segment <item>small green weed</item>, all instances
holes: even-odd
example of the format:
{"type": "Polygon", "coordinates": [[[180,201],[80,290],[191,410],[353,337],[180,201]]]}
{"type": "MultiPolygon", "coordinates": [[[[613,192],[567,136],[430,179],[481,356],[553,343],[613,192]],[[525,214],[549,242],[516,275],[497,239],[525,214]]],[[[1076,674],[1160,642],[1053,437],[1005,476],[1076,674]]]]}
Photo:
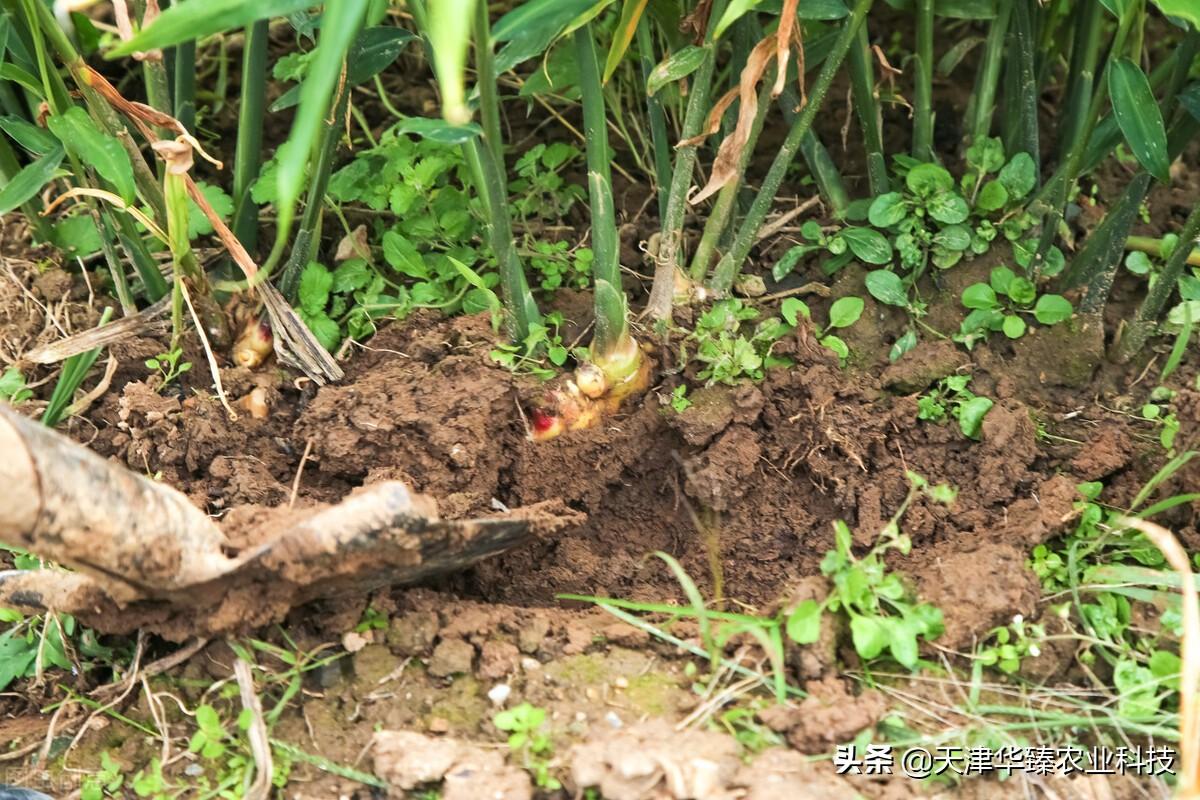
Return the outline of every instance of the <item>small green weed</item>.
{"type": "Polygon", "coordinates": [[[513,754],[521,757],[525,769],[531,772],[537,786],[546,791],[557,791],[562,785],[550,772],[554,748],[552,739],[546,729],[546,711],[526,702],[496,714],[492,720],[496,728],[509,733],[508,745],[513,754]]]}
{"type": "Polygon", "coordinates": [[[24,402],[33,396],[32,390],[28,389],[24,376],[20,370],[15,367],[10,367],[0,374],[0,399],[14,406],[24,402]]]}
{"type": "Polygon", "coordinates": [[[102,800],[106,797],[118,797],[125,780],[122,766],[114,760],[108,751],[103,751],[100,756],[101,762],[99,771],[84,778],[80,792],[80,800],[102,800]]]}
{"type": "Polygon", "coordinates": [[[887,651],[896,662],[910,670],[918,666],[918,638],[933,640],[943,631],[941,610],[915,598],[896,573],[887,571],[883,556],[892,549],[906,556],[911,548],[911,540],[899,529],[899,521],[913,500],[921,494],[938,503],[951,504],[958,493],[946,484],[931,485],[922,477],[909,472],[910,490],[903,503],[880,533],[877,544],[862,559],[853,555],[853,535],[844,522],[835,521],[835,549],[827,553],[821,564],[821,571],[833,583],[833,589],[823,601],[803,600],[787,616],[786,629],[790,638],[801,644],[814,643],[819,638],[821,617],[826,611],[848,615],[852,641],[857,652],[864,660],[873,660],[887,651]]]}
{"type": "Polygon", "coordinates": [[[1158,435],[1160,446],[1170,455],[1173,451],[1175,441],[1181,428],[1181,424],[1176,414],[1170,407],[1170,403],[1177,393],[1160,385],[1151,394],[1148,402],[1141,407],[1140,412],[1142,419],[1152,422],[1158,429],[1158,435]]]}
{"type": "Polygon", "coordinates": [[[1040,645],[1047,635],[1043,625],[1026,622],[1021,615],[1016,615],[1008,626],[1002,626],[995,628],[984,637],[984,643],[975,653],[974,658],[983,666],[994,666],[1003,672],[1010,675],[1015,674],[1020,670],[1021,660],[1026,657],[1037,657],[1040,653],[1040,645]]]}
{"type": "MultiPolygon", "coordinates": [[[[819,343],[836,354],[841,364],[845,364],[850,355],[849,348],[841,338],[831,333],[832,330],[850,327],[858,321],[866,305],[862,299],[853,295],[837,299],[831,306],[829,312],[829,324],[823,328],[818,327],[815,331],[819,343]]],[[[807,305],[797,298],[787,298],[781,304],[780,312],[785,321],[794,328],[799,324],[800,316],[811,321],[811,312],[807,305]]]]}
{"type": "Polygon", "coordinates": [[[360,633],[377,630],[386,630],[389,626],[389,620],[387,615],[377,610],[372,606],[368,606],[364,611],[359,623],[355,626],[354,631],[360,633]]]}
{"type": "Polygon", "coordinates": [[[687,396],[688,388],[686,384],[680,384],[671,392],[670,407],[677,413],[681,413],[685,411],[693,405],[692,401],[687,396]]]}
{"type": "Polygon", "coordinates": [[[778,317],[769,317],[757,322],[748,337],[743,331],[743,324],[758,319],[759,312],[735,297],[718,301],[700,316],[694,329],[680,344],[680,364],[689,361],[689,348],[693,348],[694,356],[704,366],[697,376],[711,385],[717,383],[733,385],[744,378],[761,381],[767,368],[790,365],[790,360],[773,356],[771,352],[778,341],[792,329],[778,317]]]}
{"type": "Polygon", "coordinates": [[[971,310],[961,324],[960,331],[952,338],[970,348],[993,331],[1001,331],[1010,339],[1018,339],[1027,332],[1027,324],[1023,315],[1031,315],[1041,325],[1054,325],[1069,319],[1074,311],[1072,304],[1060,294],[1038,294],[1035,285],[1027,279],[1017,276],[1009,267],[997,266],[991,270],[988,283],[975,283],[965,288],[961,298],[964,306],[971,310]]]}
{"type": "Polygon", "coordinates": [[[873,228],[849,226],[828,232],[813,220],[808,220],[801,227],[801,235],[808,243],[792,247],[772,266],[772,274],[776,282],[781,281],[794,270],[801,258],[814,252],[826,251],[831,257],[822,264],[822,269],[827,275],[831,275],[854,259],[867,264],[879,265],[891,263],[893,256],[892,246],[886,237],[873,228]]]}
{"type": "Polygon", "coordinates": [[[146,360],[144,364],[147,369],[157,371],[160,380],[158,387],[160,391],[177,380],[180,376],[189,371],[193,366],[191,362],[181,360],[183,353],[182,348],[176,348],[146,360]]]}
{"type": "Polygon", "coordinates": [[[964,436],[976,440],[980,438],[983,420],[994,404],[990,398],[975,395],[966,388],[971,380],[969,375],[951,375],[938,382],[932,390],[918,398],[918,419],[935,422],[942,422],[948,417],[956,419],[964,436]]]}
{"type": "Polygon", "coordinates": [[[590,248],[582,247],[570,250],[566,241],[551,242],[535,241],[529,254],[529,262],[535,273],[539,276],[539,286],[546,291],[553,291],[560,288],[584,289],[590,284],[594,254],[590,248]]]}
{"type": "Polygon", "coordinates": [[[529,334],[521,344],[498,343],[490,353],[492,360],[518,374],[531,374],[545,381],[555,377],[562,366],[574,355],[577,360],[586,360],[586,350],[580,347],[573,352],[563,343],[560,329],[564,321],[561,312],[550,312],[543,317],[542,323],[531,325],[529,334]]]}
{"type": "Polygon", "coordinates": [[[567,214],[575,203],[586,197],[586,192],[582,186],[566,182],[562,173],[578,161],[582,153],[577,147],[561,142],[548,144],[539,143],[522,155],[516,162],[514,167],[517,177],[509,182],[508,189],[513,199],[511,204],[516,215],[524,219],[533,218],[560,220],[567,214]]]}

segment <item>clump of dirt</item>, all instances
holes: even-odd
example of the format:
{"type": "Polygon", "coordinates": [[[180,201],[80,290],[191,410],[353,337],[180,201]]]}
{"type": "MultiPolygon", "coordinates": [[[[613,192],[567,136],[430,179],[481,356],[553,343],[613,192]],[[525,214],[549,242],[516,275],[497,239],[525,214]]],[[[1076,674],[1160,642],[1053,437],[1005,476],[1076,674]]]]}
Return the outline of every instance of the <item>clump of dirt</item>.
{"type": "Polygon", "coordinates": [[[1023,553],[1069,524],[1076,482],[1133,469],[1124,421],[1084,431],[1092,441],[1085,447],[1047,447],[1039,438],[1047,410],[1025,406],[1018,393],[968,354],[940,344],[922,345],[881,375],[847,373],[821,348],[809,347],[803,331],[779,348],[798,362],[793,369],[771,371],[763,384],[699,389],[685,412],[673,413],[651,392],[599,427],[536,444],[527,437],[520,403],[538,389],[534,380],[515,377],[487,357],[494,335],[485,316],[444,320],[430,313],[384,330],[346,364],[347,380],[333,387],[293,386],[274,373],[224,372],[235,396],[263,386],[272,393],[273,411],[266,420],[230,419],[215,399],[194,394],[183,399],[133,381],[93,412],[95,448],[139,470],[161,473],[214,513],[247,504],[267,506],[288,503],[294,483],[297,504],[337,501],[355,487],[395,478],[437,498],[445,518],[458,518],[555,500],[587,515],[581,527],[492,560],[443,585],[497,603],[552,605],[560,592],[659,600],[680,594],[672,576],[645,555],[658,549],[676,556],[702,587],[710,579],[707,547],[693,520],[698,511],[713,521],[729,595],[760,606],[776,601],[799,576],[813,575],[832,542],[832,521],[844,518],[860,546],[868,547],[909,491],[906,470],[959,487],[953,509],[917,499],[901,522],[915,543],[910,557],[892,556],[892,566],[913,575],[921,587],[947,602],[948,645],[955,646],[1030,605],[1034,596],[1023,553]],[[966,439],[956,427],[917,421],[915,392],[956,370],[972,372],[980,392],[992,387],[997,403],[985,419],[981,442],[966,439]],[[940,587],[977,586],[984,580],[995,603],[958,603],[940,587]]]}

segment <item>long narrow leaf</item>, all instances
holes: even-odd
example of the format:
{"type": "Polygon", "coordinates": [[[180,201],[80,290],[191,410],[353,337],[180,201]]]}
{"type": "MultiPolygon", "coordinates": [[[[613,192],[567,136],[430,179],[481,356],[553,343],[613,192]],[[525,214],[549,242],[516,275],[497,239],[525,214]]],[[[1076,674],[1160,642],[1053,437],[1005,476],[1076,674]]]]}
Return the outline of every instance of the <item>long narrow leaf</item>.
{"type": "Polygon", "coordinates": [[[472,116],[466,103],[465,72],[468,51],[471,39],[470,34],[475,4],[483,0],[434,0],[428,8],[427,32],[432,51],[436,74],[442,97],[443,115],[447,121],[457,124],[467,123],[472,116]]]}
{"type": "MultiPolygon", "coordinates": [[[[218,33],[242,28],[260,19],[284,16],[307,9],[316,3],[311,0],[200,0],[196,2],[177,4],[166,10],[150,25],[130,39],[108,52],[107,58],[125,57],[137,52],[155,50],[206,37],[218,33]]],[[[327,4],[325,20],[332,19],[331,4],[327,4]]]]}
{"type": "Polygon", "coordinates": [[[47,182],[53,178],[65,155],[65,150],[58,145],[54,150],[22,169],[0,192],[0,214],[7,214],[36,195],[47,182]]]}
{"type": "Polygon", "coordinates": [[[1167,139],[1163,119],[1146,76],[1134,62],[1127,58],[1121,58],[1111,64],[1108,77],[1109,91],[1116,120],[1130,149],[1144,168],[1160,181],[1165,182],[1169,181],[1169,160],[1167,154],[1167,139]]]}
{"type": "Polygon", "coordinates": [[[277,206],[282,230],[291,224],[296,204],[303,186],[306,167],[312,156],[342,72],[344,60],[354,40],[368,5],[367,0],[329,0],[326,4],[319,41],[302,88],[300,102],[283,157],[279,158],[277,206]]]}
{"type": "Polygon", "coordinates": [[[632,42],[647,4],[648,0],[624,0],[621,16],[613,36],[613,41],[607,56],[602,80],[607,84],[632,42]]]}

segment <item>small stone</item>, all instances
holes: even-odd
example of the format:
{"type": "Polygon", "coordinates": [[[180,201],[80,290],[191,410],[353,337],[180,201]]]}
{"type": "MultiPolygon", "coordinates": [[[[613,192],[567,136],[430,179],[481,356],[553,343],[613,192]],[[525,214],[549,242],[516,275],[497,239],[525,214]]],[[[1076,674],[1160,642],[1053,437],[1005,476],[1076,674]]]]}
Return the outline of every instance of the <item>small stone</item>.
{"type": "Polygon", "coordinates": [[[502,683],[496,685],[488,691],[487,696],[494,706],[503,707],[507,701],[511,694],[511,687],[507,684],[502,683]]]}
{"type": "Polygon", "coordinates": [[[510,642],[500,641],[487,641],[482,645],[479,669],[479,676],[487,680],[495,680],[500,679],[515,671],[520,659],[519,649],[510,642]]]}
{"type": "Polygon", "coordinates": [[[528,672],[541,670],[542,664],[537,659],[530,657],[521,658],[520,666],[524,671],[528,672]]]}
{"type": "Polygon", "coordinates": [[[450,728],[450,724],[449,721],[441,717],[432,717],[428,723],[428,730],[433,733],[438,734],[443,734],[449,732],[450,728]]]}
{"type": "Polygon", "coordinates": [[[546,616],[538,614],[531,617],[517,632],[518,639],[517,646],[522,653],[533,654],[538,651],[550,628],[550,621],[546,616]]]}
{"type": "Polygon", "coordinates": [[[437,614],[431,610],[422,612],[413,612],[393,617],[390,621],[386,636],[387,644],[400,656],[417,656],[428,651],[435,641],[439,626],[437,614]]]}
{"type": "Polygon", "coordinates": [[[606,713],[604,718],[609,727],[615,730],[623,727],[623,722],[619,716],[615,712],[610,710],[606,713]]]}
{"type": "Polygon", "coordinates": [[[428,662],[427,669],[430,674],[436,677],[446,677],[456,674],[468,673],[471,671],[475,653],[474,647],[469,643],[461,639],[444,639],[435,648],[428,662]]]}
{"type": "Polygon", "coordinates": [[[349,631],[344,634],[342,638],[342,644],[345,650],[350,653],[356,653],[362,650],[367,644],[367,640],[361,633],[354,631],[349,631]]]}
{"type": "Polygon", "coordinates": [[[628,680],[623,676],[619,676],[613,682],[615,687],[622,689],[628,688],[629,684],[628,680]]]}

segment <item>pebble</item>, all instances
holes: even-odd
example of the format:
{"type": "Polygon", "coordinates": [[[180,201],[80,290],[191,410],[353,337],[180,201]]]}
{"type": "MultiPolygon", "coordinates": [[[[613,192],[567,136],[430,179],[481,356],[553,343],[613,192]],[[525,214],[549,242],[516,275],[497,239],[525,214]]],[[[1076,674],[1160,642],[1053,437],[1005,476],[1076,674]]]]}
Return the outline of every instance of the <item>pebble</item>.
{"type": "Polygon", "coordinates": [[[494,686],[488,691],[487,696],[492,703],[498,707],[504,706],[511,694],[511,687],[507,684],[500,683],[494,686]]]}

